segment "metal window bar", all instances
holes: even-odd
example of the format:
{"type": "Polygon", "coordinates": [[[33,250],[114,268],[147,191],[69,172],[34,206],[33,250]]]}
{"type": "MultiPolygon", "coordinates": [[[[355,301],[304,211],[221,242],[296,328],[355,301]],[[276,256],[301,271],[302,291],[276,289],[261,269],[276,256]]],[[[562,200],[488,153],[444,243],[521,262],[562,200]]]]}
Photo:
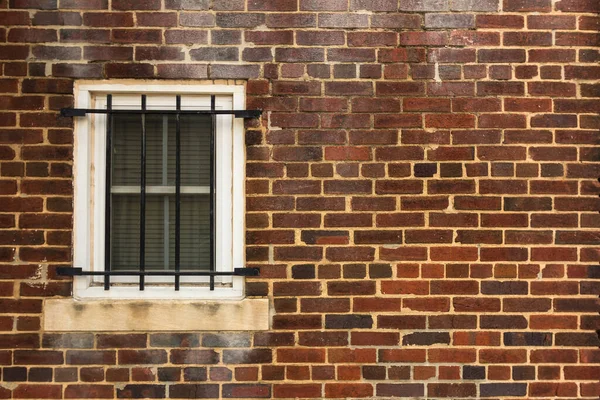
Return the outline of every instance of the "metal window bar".
{"type": "MultiPolygon", "coordinates": [[[[181,149],[181,124],[180,115],[179,112],[176,116],[176,200],[176,213],[175,244],[175,271],[180,272],[180,232],[181,216],[180,212],[181,202],[181,157],[180,153],[181,149]]],[[[180,286],[180,275],[175,275],[175,290],[179,292],[180,286]]],[[[176,95],[176,110],[181,111],[181,95],[176,95]]]]}
{"type": "Polygon", "coordinates": [[[210,276],[259,276],[259,268],[236,268],[232,271],[168,271],[164,270],[158,271],[85,271],[81,268],[75,267],[56,267],[57,274],[61,276],[210,276]]]}
{"type": "MultiPolygon", "coordinates": [[[[140,264],[139,266],[140,272],[145,272],[145,253],[146,231],[146,174],[147,170],[146,165],[147,140],[146,135],[146,114],[141,114],[141,170],[140,185],[141,189],[140,196],[140,251],[139,260],[140,264]]],[[[140,292],[145,289],[145,276],[140,274],[139,285],[140,292]]],[[[141,95],[141,109],[146,111],[146,95],[141,95]]]]}
{"type": "Polygon", "coordinates": [[[216,165],[215,143],[216,137],[216,115],[232,115],[236,118],[259,118],[262,110],[216,110],[216,95],[211,95],[211,110],[181,110],[181,96],[176,95],[176,110],[148,110],[146,106],[146,95],[141,95],[141,110],[115,110],[112,106],[112,95],[108,94],[107,99],[107,106],[105,110],[99,109],[88,109],[66,108],[61,109],[61,115],[65,117],[76,117],[85,116],[89,113],[100,114],[107,114],[106,141],[106,162],[105,249],[105,266],[104,271],[85,271],[81,268],[67,267],[61,267],[57,268],[58,275],[67,276],[104,276],[104,290],[110,290],[110,276],[139,276],[139,290],[145,290],[145,276],[174,276],[176,292],[180,289],[180,276],[209,276],[210,291],[214,290],[215,276],[259,276],[259,270],[255,268],[236,268],[232,271],[216,271],[215,225],[216,165]],[[175,271],[145,271],[145,222],[146,200],[146,118],[147,114],[175,115],[176,127],[176,186],[175,190],[176,200],[175,259],[175,271]],[[181,114],[204,115],[211,115],[211,131],[210,144],[212,149],[210,157],[210,271],[180,271],[181,187],[181,123],[180,118],[181,114]],[[140,262],[139,271],[115,271],[111,269],[111,189],[113,117],[116,114],[140,114],[142,123],[141,152],[140,201],[140,262]]]}
{"type": "MultiPolygon", "coordinates": [[[[105,207],[105,271],[110,272],[111,268],[111,243],[110,239],[111,223],[111,207],[112,195],[110,189],[112,185],[112,177],[111,173],[112,169],[112,130],[113,120],[111,110],[112,112],[112,95],[107,95],[107,112],[108,110],[106,126],[106,172],[105,207]]],[[[110,290],[110,275],[106,275],[104,278],[104,290],[110,290]]]]}
{"type": "Polygon", "coordinates": [[[262,110],[181,110],[143,110],[135,109],[129,110],[121,109],[117,110],[95,109],[63,108],[61,111],[61,117],[82,117],[88,114],[152,114],[169,115],[178,114],[183,115],[187,114],[196,115],[234,115],[235,118],[241,118],[245,119],[258,118],[262,115],[262,110]]]}
{"type": "MultiPolygon", "coordinates": [[[[214,150],[210,152],[210,207],[209,205],[210,213],[210,270],[213,271],[215,266],[215,222],[216,214],[215,216],[216,170],[215,166],[216,164],[216,155],[214,149],[216,148],[215,144],[216,124],[216,114],[212,113],[211,118],[210,147],[214,150]]],[[[211,95],[211,111],[216,111],[216,95],[211,95]]],[[[210,276],[210,290],[213,290],[214,286],[214,276],[210,276]]]]}

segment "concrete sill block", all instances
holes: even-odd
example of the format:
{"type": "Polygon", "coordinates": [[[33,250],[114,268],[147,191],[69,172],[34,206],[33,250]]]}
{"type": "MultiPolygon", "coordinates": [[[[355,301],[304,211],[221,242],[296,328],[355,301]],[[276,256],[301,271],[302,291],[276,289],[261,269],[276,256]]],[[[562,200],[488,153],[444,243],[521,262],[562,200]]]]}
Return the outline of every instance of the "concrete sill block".
{"type": "Polygon", "coordinates": [[[139,331],[143,332],[156,331],[256,331],[269,329],[270,323],[269,299],[245,299],[238,301],[209,301],[187,300],[172,301],[168,300],[95,300],[51,299],[45,301],[43,322],[45,331],[65,332],[84,331],[139,331]]]}

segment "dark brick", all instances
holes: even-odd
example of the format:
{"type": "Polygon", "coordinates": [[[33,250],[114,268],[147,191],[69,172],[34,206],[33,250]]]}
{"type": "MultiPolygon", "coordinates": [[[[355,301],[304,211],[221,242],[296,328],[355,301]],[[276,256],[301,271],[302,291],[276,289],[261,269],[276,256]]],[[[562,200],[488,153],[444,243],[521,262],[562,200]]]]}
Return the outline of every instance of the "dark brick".
{"type": "Polygon", "coordinates": [[[528,294],[528,283],[521,281],[483,281],[481,284],[481,290],[482,294],[494,295],[509,294],[528,294]]]}
{"type": "Polygon", "coordinates": [[[223,384],[222,395],[225,398],[271,398],[271,386],[264,384],[223,384]]]}
{"type": "Polygon", "coordinates": [[[486,367],[482,366],[474,366],[466,365],[462,367],[463,376],[463,379],[468,380],[482,380],[486,378],[486,367]]]}
{"type": "MultiPolygon", "coordinates": [[[[315,264],[303,264],[301,265],[294,265],[292,268],[292,279],[314,279],[316,275],[315,272],[315,264]]],[[[303,237],[303,241],[308,244],[316,244],[316,241],[306,240],[304,235],[307,231],[302,232],[303,237]]]]}
{"type": "Polygon", "coordinates": [[[519,381],[526,380],[535,380],[535,366],[514,366],[512,369],[512,376],[513,380],[519,381]]]}
{"type": "Polygon", "coordinates": [[[528,324],[527,320],[524,316],[520,315],[481,315],[480,327],[483,329],[523,329],[527,328],[528,324]]]}
{"type": "Polygon", "coordinates": [[[555,333],[555,346],[564,346],[587,347],[596,347],[600,346],[600,339],[595,332],[589,333],[568,333],[555,333]]]}
{"type": "Polygon", "coordinates": [[[326,329],[342,329],[365,328],[371,328],[373,325],[373,318],[369,315],[350,314],[348,315],[325,315],[325,325],[326,329]]]}
{"type": "Polygon", "coordinates": [[[2,370],[3,374],[2,375],[3,381],[8,382],[22,382],[27,381],[27,368],[23,367],[4,367],[2,370]]]}
{"type": "Polygon", "coordinates": [[[184,380],[187,381],[206,381],[207,379],[207,371],[206,367],[186,367],[188,368],[184,368],[184,380]]]}
{"type": "Polygon", "coordinates": [[[516,396],[525,396],[527,392],[527,384],[523,383],[491,383],[487,384],[483,383],[480,386],[480,393],[481,397],[493,397],[516,396]]]}
{"type": "Polygon", "coordinates": [[[507,346],[552,346],[552,333],[546,332],[504,332],[504,344],[507,346]]]}
{"type": "Polygon", "coordinates": [[[51,382],[53,377],[53,372],[52,368],[30,368],[28,375],[28,380],[32,382],[51,382]]]}
{"type": "Polygon", "coordinates": [[[105,334],[97,336],[97,348],[142,348],[146,347],[147,335],[143,334],[105,334]]]}
{"type": "Polygon", "coordinates": [[[173,384],[169,386],[169,398],[187,398],[191,399],[208,398],[219,398],[219,385],[215,384],[173,384]]]}

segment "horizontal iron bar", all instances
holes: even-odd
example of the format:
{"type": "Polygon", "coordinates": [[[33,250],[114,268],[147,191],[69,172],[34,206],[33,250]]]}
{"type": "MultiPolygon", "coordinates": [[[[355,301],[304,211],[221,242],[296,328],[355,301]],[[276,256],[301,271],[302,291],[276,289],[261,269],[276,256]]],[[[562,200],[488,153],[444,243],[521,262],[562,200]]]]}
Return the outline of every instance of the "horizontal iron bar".
{"type": "Polygon", "coordinates": [[[236,268],[232,271],[158,271],[85,271],[81,268],[69,267],[58,267],[56,270],[57,274],[61,276],[258,276],[260,271],[256,268],[236,268]]]}
{"type": "Polygon", "coordinates": [[[61,116],[66,117],[82,117],[89,113],[100,114],[148,114],[171,115],[183,114],[190,115],[233,115],[237,118],[257,118],[261,116],[263,110],[138,110],[119,110],[113,109],[109,110],[105,109],[90,109],[68,108],[61,108],[61,116]]]}

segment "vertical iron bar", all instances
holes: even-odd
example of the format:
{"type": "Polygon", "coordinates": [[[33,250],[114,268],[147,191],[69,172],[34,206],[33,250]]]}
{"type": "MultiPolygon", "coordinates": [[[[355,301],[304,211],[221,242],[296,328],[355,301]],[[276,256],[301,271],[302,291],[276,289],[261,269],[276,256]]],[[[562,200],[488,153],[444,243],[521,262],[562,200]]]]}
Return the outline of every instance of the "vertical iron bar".
{"type": "MultiPolygon", "coordinates": [[[[176,116],[176,187],[175,200],[176,204],[175,239],[175,271],[180,272],[180,236],[181,200],[180,196],[181,188],[181,134],[180,115],[178,112],[176,116]]],[[[176,95],[176,110],[181,111],[181,95],[176,95]]],[[[180,275],[175,275],[175,289],[177,292],[180,288],[180,275]]]]}
{"type": "MultiPolygon", "coordinates": [[[[140,271],[145,272],[145,228],[146,200],[146,121],[146,114],[141,114],[142,123],[141,152],[141,179],[140,202],[140,271]]],[[[141,95],[141,106],[142,110],[146,110],[146,95],[141,95]]],[[[144,290],[145,281],[144,279],[144,275],[141,275],[139,284],[140,290],[144,290]]]]}
{"type": "MultiPolygon", "coordinates": [[[[111,267],[111,198],[112,200],[111,191],[112,156],[112,134],[113,114],[109,112],[106,118],[106,177],[105,200],[105,255],[105,271],[110,273],[111,267]]],[[[106,274],[104,278],[104,290],[110,290],[110,275],[106,274]]],[[[112,110],[112,95],[108,94],[107,97],[107,109],[108,111],[112,110]]]]}
{"type": "MultiPolygon", "coordinates": [[[[162,196],[163,212],[163,236],[165,240],[163,242],[163,269],[169,270],[170,266],[170,197],[169,194],[162,196]]],[[[169,132],[169,115],[162,115],[162,174],[161,182],[163,186],[168,186],[168,168],[169,164],[168,159],[168,154],[169,148],[168,144],[169,132]]]]}
{"type": "MultiPolygon", "coordinates": [[[[216,271],[215,252],[215,222],[216,216],[215,208],[216,178],[216,148],[215,144],[216,128],[216,123],[217,121],[216,114],[212,113],[211,118],[210,154],[210,271],[216,271]]],[[[211,111],[216,111],[216,96],[211,94],[211,111]]],[[[211,278],[211,291],[213,288],[213,282],[211,278]]]]}

